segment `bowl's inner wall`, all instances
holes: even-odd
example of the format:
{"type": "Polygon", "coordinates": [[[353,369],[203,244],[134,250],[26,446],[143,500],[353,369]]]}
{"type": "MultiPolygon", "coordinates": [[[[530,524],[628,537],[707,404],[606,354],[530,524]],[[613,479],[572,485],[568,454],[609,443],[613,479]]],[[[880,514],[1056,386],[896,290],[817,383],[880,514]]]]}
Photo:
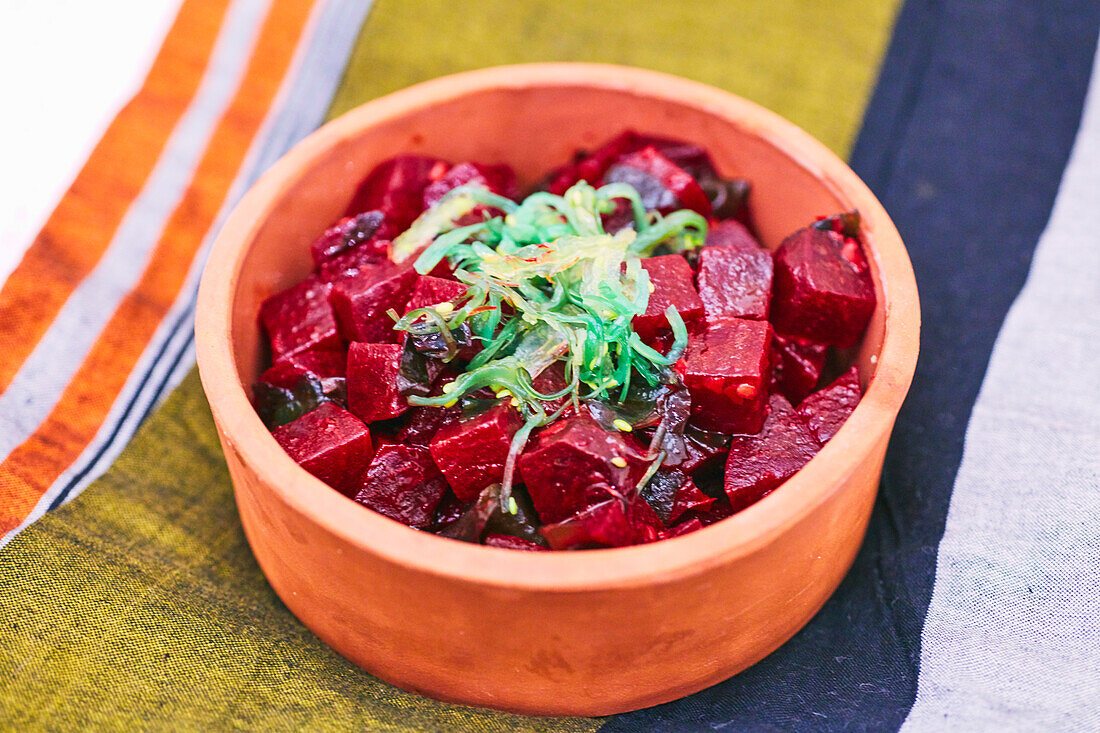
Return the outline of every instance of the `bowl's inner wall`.
{"type": "MultiPolygon", "coordinates": [[[[398,153],[417,153],[438,156],[452,161],[505,162],[513,166],[524,184],[533,184],[581,148],[593,148],[625,128],[691,141],[708,149],[723,176],[748,178],[752,183],[751,204],[756,227],[763,243],[774,250],[786,235],[821,216],[851,207],[828,180],[796,159],[794,151],[784,150],[779,136],[678,101],[645,96],[628,90],[561,85],[484,90],[390,117],[329,148],[286,185],[247,247],[232,307],[232,342],[238,373],[247,390],[259,372],[262,349],[257,313],[262,300],[304,278],[311,268],[308,244],[341,215],[361,179],[379,162],[398,153]]],[[[879,352],[883,339],[885,300],[874,250],[874,232],[864,229],[863,240],[870,256],[879,304],[856,358],[865,386],[875,370],[870,357],[879,352]]]]}

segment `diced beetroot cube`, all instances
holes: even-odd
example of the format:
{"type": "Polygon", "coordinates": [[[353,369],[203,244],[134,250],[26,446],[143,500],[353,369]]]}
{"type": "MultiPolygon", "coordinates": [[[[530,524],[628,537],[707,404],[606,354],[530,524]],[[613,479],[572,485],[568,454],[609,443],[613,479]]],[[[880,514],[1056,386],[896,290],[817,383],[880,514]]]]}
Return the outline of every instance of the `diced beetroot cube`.
{"type": "Polygon", "coordinates": [[[685,535],[703,528],[703,523],[697,518],[694,517],[659,533],[659,539],[664,540],[685,535]]]}
{"type": "Polygon", "coordinates": [[[552,173],[548,189],[552,193],[560,195],[580,180],[584,180],[593,185],[602,180],[607,169],[613,161],[625,154],[639,149],[645,146],[640,144],[640,136],[635,132],[627,130],[607,142],[589,155],[583,155],[572,164],[552,173]]]}
{"type": "Polygon", "coordinates": [[[346,353],[342,351],[308,350],[292,354],[280,360],[261,374],[259,381],[284,389],[293,390],[305,376],[311,376],[319,379],[342,378],[346,373],[346,353]]]}
{"type": "MultiPolygon", "coordinates": [[[[564,372],[564,362],[556,361],[549,365],[534,378],[532,383],[536,391],[544,395],[552,395],[560,392],[568,386],[564,372]]],[[[543,401],[543,409],[549,414],[555,412],[569,401],[569,394],[547,401],[543,401]]]]}
{"type": "Polygon", "coordinates": [[[714,499],[701,492],[688,475],[679,470],[662,468],[655,473],[646,486],[642,488],[641,494],[665,525],[669,525],[675,522],[688,510],[704,511],[714,503],[714,499]]]}
{"type": "Polygon", "coordinates": [[[697,518],[703,526],[708,526],[729,517],[733,515],[734,511],[727,499],[721,499],[716,501],[707,511],[696,513],[695,518],[697,518]]]}
{"type": "Polygon", "coordinates": [[[595,505],[560,522],[545,525],[538,530],[554,550],[579,549],[599,547],[616,547],[640,544],[655,541],[664,527],[659,518],[645,500],[636,495],[627,503],[617,497],[595,505]]]}
{"type": "Polygon", "coordinates": [[[699,294],[708,324],[727,317],[747,318],[763,320],[767,318],[773,278],[773,265],[770,253],[752,244],[743,243],[723,246],[707,246],[700,252],[698,282],[699,294]]]}
{"type": "Polygon", "coordinates": [[[845,347],[853,346],[860,338],[873,312],[876,300],[872,281],[868,272],[861,272],[843,255],[844,239],[839,233],[809,227],[787,237],[775,253],[775,279],[772,302],[772,321],[779,332],[817,342],[845,347]]]}
{"type": "Polygon", "coordinates": [[[685,480],[676,493],[669,517],[669,523],[676,522],[688,511],[703,512],[710,508],[715,502],[714,498],[703,493],[695,484],[690,477],[686,475],[685,480]]]}
{"type": "Polygon", "coordinates": [[[397,417],[409,409],[407,399],[400,393],[397,384],[401,347],[395,344],[382,344],[354,342],[349,347],[347,367],[348,408],[367,423],[397,417]]]}
{"type": "Polygon", "coordinates": [[[798,412],[805,420],[810,430],[823,445],[833,437],[855,408],[862,395],[857,367],[853,367],[827,387],[806,397],[798,407],[798,412]]]}
{"type": "Polygon", "coordinates": [[[419,275],[411,267],[387,262],[363,267],[355,276],[341,279],[333,284],[330,299],[342,334],[348,341],[366,341],[376,343],[394,343],[398,341],[398,334],[393,328],[393,321],[386,313],[390,309],[403,314],[419,275]]]}
{"type": "Polygon", "coordinates": [[[408,312],[412,310],[455,300],[465,294],[467,290],[467,285],[457,281],[444,279],[427,275],[419,277],[406,306],[404,312],[408,312]]]}
{"type": "Polygon", "coordinates": [[[458,498],[464,501],[471,501],[489,484],[502,482],[504,475],[505,464],[513,436],[523,424],[523,420],[515,408],[502,403],[477,416],[448,425],[440,429],[432,439],[429,446],[433,458],[458,498]]]}
{"type": "Polygon", "coordinates": [[[751,246],[757,249],[763,248],[745,225],[734,219],[729,219],[721,221],[712,222],[708,228],[705,244],[706,247],[715,246],[731,246],[743,248],[751,246]]]}
{"type": "Polygon", "coordinates": [[[651,146],[698,181],[717,177],[713,164],[705,150],[693,144],[673,139],[644,135],[631,130],[626,130],[604,144],[590,154],[579,156],[574,163],[552,172],[549,180],[548,191],[560,195],[581,179],[595,185],[602,180],[608,168],[623,156],[651,146]]]}
{"type": "Polygon", "coordinates": [[[333,309],[329,302],[330,285],[312,277],[265,300],[260,309],[260,320],[268,336],[274,358],[279,359],[307,349],[338,350],[342,345],[333,309]]]}
{"type": "Polygon", "coordinates": [[[353,249],[363,249],[371,252],[377,256],[386,256],[385,248],[379,250],[373,238],[383,221],[384,215],[379,211],[369,211],[353,216],[346,217],[329,229],[311,244],[311,253],[315,264],[319,267],[336,256],[353,249]]]}
{"type": "Polygon", "coordinates": [[[767,400],[767,382],[772,329],[766,321],[729,318],[710,325],[704,333],[691,341],[681,367],[684,382],[692,396],[692,424],[703,430],[725,433],[757,433],[763,425],[767,400]]]}
{"type": "Polygon", "coordinates": [[[456,422],[461,418],[461,408],[456,405],[450,408],[431,406],[413,407],[408,412],[408,420],[396,435],[396,442],[427,447],[432,439],[441,428],[456,422]]]}
{"type": "Polygon", "coordinates": [[[364,246],[346,250],[326,260],[319,265],[317,272],[320,279],[329,283],[355,278],[362,270],[374,268],[385,265],[389,262],[388,257],[389,242],[385,240],[372,240],[369,246],[364,246]]]}
{"type": "Polygon", "coordinates": [[[447,162],[439,159],[413,155],[402,155],[385,161],[374,168],[362,182],[346,211],[347,217],[369,210],[380,210],[385,216],[385,220],[377,233],[380,238],[391,239],[406,229],[424,209],[423,194],[427,186],[443,177],[451,167],[447,162]]]}
{"type": "Polygon", "coordinates": [[[682,255],[672,254],[642,259],[641,264],[648,274],[652,288],[645,312],[635,317],[632,322],[633,328],[645,342],[650,343],[661,333],[670,328],[665,312],[669,305],[675,306],[689,330],[694,331],[701,325],[703,314],[703,305],[693,283],[693,271],[682,255]]]}
{"type": "Polygon", "coordinates": [[[490,534],[486,536],[484,544],[488,546],[523,551],[548,551],[551,549],[540,545],[532,541],[521,538],[508,535],[490,534]]]}
{"type": "Polygon", "coordinates": [[[362,468],[370,461],[373,452],[370,434],[366,425],[351,413],[329,402],[325,402],[315,409],[299,418],[274,430],[273,437],[291,457],[308,472],[345,495],[352,496],[356,492],[362,468]]]}
{"type": "Polygon", "coordinates": [[[770,390],[784,395],[793,404],[798,404],[813,390],[820,378],[827,356],[827,349],[825,345],[775,334],[772,344],[771,352],[772,370],[770,380],[770,390]]]}
{"type": "Polygon", "coordinates": [[[769,403],[770,413],[759,435],[733,436],[725,474],[725,491],[735,512],[745,508],[768,494],[808,462],[819,450],[821,445],[802,418],[781,395],[773,395],[769,403]]]}
{"type": "Polygon", "coordinates": [[[603,183],[625,183],[634,187],[638,192],[646,209],[667,213],[684,208],[691,209],[708,218],[711,213],[711,204],[697,181],[689,174],[666,157],[654,147],[650,146],[638,151],[621,156],[608,168],[603,183]]]}
{"type": "Polygon", "coordinates": [[[518,469],[541,519],[545,522],[558,522],[587,507],[610,498],[628,496],[641,479],[648,465],[644,448],[631,436],[605,430],[587,414],[578,414],[558,421],[538,435],[519,458],[518,469]]]}
{"type": "Polygon", "coordinates": [[[427,186],[423,194],[423,201],[425,209],[435,205],[450,191],[461,186],[472,184],[479,185],[492,192],[513,200],[518,199],[520,194],[516,176],[511,167],[505,164],[495,165],[485,165],[468,161],[454,166],[441,178],[427,186]]]}
{"type": "Polygon", "coordinates": [[[444,494],[433,515],[431,530],[437,533],[453,523],[466,513],[470,505],[462,502],[448,489],[444,494]]]}
{"type": "Polygon", "coordinates": [[[378,448],[363,478],[361,486],[354,498],[357,502],[379,513],[417,529],[426,529],[431,525],[434,513],[447,489],[446,482],[432,460],[429,451],[423,447],[400,445],[385,445],[378,448]]]}

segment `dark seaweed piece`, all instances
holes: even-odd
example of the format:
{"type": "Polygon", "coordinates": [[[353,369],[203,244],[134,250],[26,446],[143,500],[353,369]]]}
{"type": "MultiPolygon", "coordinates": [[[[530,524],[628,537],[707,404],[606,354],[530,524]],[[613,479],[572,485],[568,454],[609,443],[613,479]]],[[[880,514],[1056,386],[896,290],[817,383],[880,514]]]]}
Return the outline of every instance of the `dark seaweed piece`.
{"type": "Polygon", "coordinates": [[[476,501],[469,505],[462,515],[441,530],[439,535],[471,543],[479,543],[485,534],[508,535],[533,542],[546,547],[546,541],[538,531],[539,521],[528,494],[518,486],[513,486],[511,496],[514,501],[515,513],[506,512],[501,508],[499,499],[501,484],[492,484],[481,491],[476,501]]]}
{"type": "Polygon", "coordinates": [[[291,422],[314,409],[324,402],[331,402],[346,407],[346,380],[338,377],[320,379],[312,375],[306,375],[291,389],[273,386],[265,382],[258,382],[253,385],[253,403],[258,415],[269,430],[291,422]]]}
{"type": "Polygon", "coordinates": [[[396,384],[400,393],[407,396],[411,395],[428,396],[431,392],[432,386],[444,367],[443,362],[427,355],[419,349],[413,337],[407,337],[399,358],[399,365],[396,384]]]}
{"type": "Polygon", "coordinates": [[[659,517],[663,523],[668,524],[677,493],[684,481],[684,475],[678,472],[662,470],[658,470],[640,491],[642,498],[646,500],[659,517]]]}
{"type": "Polygon", "coordinates": [[[751,183],[745,179],[702,179],[698,181],[704,192],[712,203],[713,217],[720,220],[729,219],[736,219],[740,220],[746,218],[748,200],[751,190],[751,183]]]}
{"type": "Polygon", "coordinates": [[[319,265],[350,249],[354,249],[363,243],[371,239],[383,223],[384,215],[381,211],[367,211],[356,215],[347,217],[328,230],[310,246],[315,262],[319,265]]]}
{"type": "Polygon", "coordinates": [[[548,546],[546,541],[537,530],[541,523],[527,492],[522,486],[514,486],[510,496],[515,500],[514,513],[501,510],[499,506],[489,514],[485,527],[485,534],[507,535],[530,541],[542,546],[548,546]]]}
{"type": "Polygon", "coordinates": [[[468,323],[464,323],[448,330],[453,343],[448,343],[446,336],[440,331],[421,333],[409,332],[407,338],[419,353],[445,362],[449,362],[462,351],[470,349],[475,343],[468,323]]]}
{"type": "Polygon", "coordinates": [[[845,237],[858,238],[861,216],[858,210],[854,210],[838,213],[815,221],[811,226],[819,230],[837,232],[845,237]]]}
{"type": "Polygon", "coordinates": [[[617,430],[614,424],[615,420],[620,419],[630,424],[632,428],[637,429],[656,426],[661,420],[661,415],[657,410],[662,395],[670,389],[669,385],[663,384],[650,385],[636,373],[632,375],[630,386],[625,397],[622,401],[589,400],[584,403],[592,417],[604,428],[610,430],[617,430]]]}
{"type": "Polygon", "coordinates": [[[650,448],[650,454],[665,452],[665,461],[671,465],[679,463],[687,458],[688,452],[684,437],[691,410],[691,398],[688,390],[681,388],[674,388],[662,393],[657,402],[657,414],[661,417],[650,448]]]}

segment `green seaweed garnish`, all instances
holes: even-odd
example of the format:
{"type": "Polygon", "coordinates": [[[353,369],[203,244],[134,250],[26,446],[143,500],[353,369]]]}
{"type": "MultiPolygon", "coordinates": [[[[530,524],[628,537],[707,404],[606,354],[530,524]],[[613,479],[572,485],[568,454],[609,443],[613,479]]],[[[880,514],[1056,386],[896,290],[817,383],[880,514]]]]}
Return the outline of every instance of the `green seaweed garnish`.
{"type": "Polygon", "coordinates": [[[660,246],[663,251],[683,252],[703,245],[708,222],[696,212],[681,209],[666,216],[644,210],[639,195],[630,185],[615,183],[596,189],[582,181],[560,196],[537,192],[518,204],[470,185],[455,189],[425,213],[394,244],[401,259],[411,258],[414,247],[420,251],[413,267],[425,275],[447,258],[468,291],[451,308],[417,308],[396,321],[395,327],[418,339],[433,334],[438,342],[449,347],[454,332],[468,330],[483,346],[464,371],[437,396],[411,395],[408,402],[415,405],[449,406],[473,391],[487,387],[510,398],[526,419],[513,441],[501,496],[501,506],[508,507],[512,467],[530,432],[553,421],[561,411],[549,415],[543,403],[564,397],[576,407],[583,400],[622,402],[630,392],[632,380],[640,379],[650,386],[670,383],[669,367],[681,357],[687,345],[687,330],[679,313],[671,305],[665,313],[675,338],[666,355],[644,343],[631,326],[633,318],[646,310],[652,285],[640,261],[660,246]],[[615,199],[627,199],[633,212],[634,225],[611,235],[604,232],[601,216],[615,210],[615,199]],[[533,379],[560,360],[568,387],[552,395],[537,391],[533,379]],[[481,204],[504,214],[457,227],[453,222],[481,204]]]}

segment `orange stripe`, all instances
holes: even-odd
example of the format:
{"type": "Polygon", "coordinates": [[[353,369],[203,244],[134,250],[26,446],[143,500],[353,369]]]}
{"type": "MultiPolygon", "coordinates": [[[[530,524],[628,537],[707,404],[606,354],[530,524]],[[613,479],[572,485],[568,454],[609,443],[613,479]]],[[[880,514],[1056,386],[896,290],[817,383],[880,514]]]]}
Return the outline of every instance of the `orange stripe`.
{"type": "Polygon", "coordinates": [[[117,115],[21,261],[0,290],[0,313],[14,315],[0,319],[0,392],[4,391],[49,327],[72,292],[97,263],[113,237],[125,213],[144,185],[171,133],[198,88],[228,5],[228,0],[185,0],[141,89],[117,115]]]}
{"type": "Polygon", "coordinates": [[[298,39],[310,13],[312,3],[302,0],[276,0],[265,21],[241,86],[218,125],[186,193],[174,211],[139,283],[122,301],[46,421],[0,465],[0,535],[18,526],[65,468],[73,463],[94,437],[165,314],[179,294],[193,260],[216,215],[290,64],[298,39]]]}

